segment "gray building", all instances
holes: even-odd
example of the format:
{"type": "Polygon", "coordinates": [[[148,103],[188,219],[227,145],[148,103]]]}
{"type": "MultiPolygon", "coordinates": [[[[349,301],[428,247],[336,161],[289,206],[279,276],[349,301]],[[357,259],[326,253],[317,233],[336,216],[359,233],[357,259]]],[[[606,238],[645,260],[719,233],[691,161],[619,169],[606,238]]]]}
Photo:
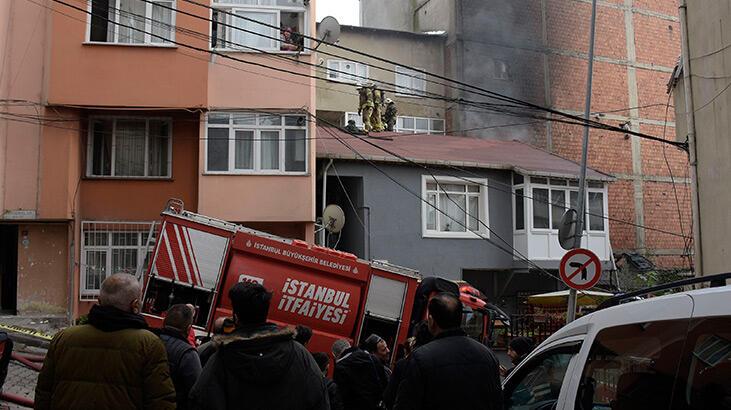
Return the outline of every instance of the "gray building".
{"type": "Polygon", "coordinates": [[[731,227],[731,190],[728,182],[731,177],[731,138],[729,134],[729,124],[731,120],[731,94],[728,90],[731,73],[728,62],[731,57],[728,36],[723,30],[731,23],[731,7],[728,1],[714,0],[687,0],[680,3],[687,3],[687,16],[681,15],[681,23],[686,22],[687,35],[683,40],[683,54],[682,63],[673,75],[669,90],[673,93],[675,112],[677,119],[677,140],[689,142],[694,206],[694,236],[696,271],[703,275],[727,272],[731,271],[731,249],[728,238],[731,227]]]}
{"type": "MultiPolygon", "coordinates": [[[[346,213],[346,223],[342,233],[329,235],[328,245],[366,259],[381,260],[418,270],[423,275],[465,280],[510,310],[515,310],[518,292],[535,293],[563,288],[559,282],[541,270],[557,277],[558,262],[565,252],[558,244],[557,229],[561,214],[575,197],[579,165],[519,142],[490,140],[444,135],[412,135],[382,133],[365,141],[333,128],[318,127],[317,153],[318,161],[318,210],[325,204],[338,204],[346,213]]],[[[583,238],[583,245],[597,253],[602,261],[609,264],[611,259],[608,226],[602,215],[606,215],[608,182],[613,179],[605,174],[589,170],[589,227],[583,238]]]]}

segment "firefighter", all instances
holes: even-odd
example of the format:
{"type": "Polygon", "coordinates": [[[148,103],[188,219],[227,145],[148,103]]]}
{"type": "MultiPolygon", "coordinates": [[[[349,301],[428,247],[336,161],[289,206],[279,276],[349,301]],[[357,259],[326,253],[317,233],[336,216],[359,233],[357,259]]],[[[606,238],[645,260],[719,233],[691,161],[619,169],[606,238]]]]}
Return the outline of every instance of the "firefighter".
{"type": "Polygon", "coordinates": [[[387,131],[393,131],[396,124],[398,111],[394,102],[394,101],[387,97],[385,101],[386,105],[385,111],[383,115],[383,122],[385,123],[387,131]]]}
{"type": "Polygon", "coordinates": [[[382,114],[384,110],[384,106],[383,93],[381,90],[377,89],[375,85],[373,85],[372,88],[374,107],[372,114],[371,122],[374,132],[383,132],[385,128],[383,124],[382,118],[382,114]]]}
{"type": "Polygon", "coordinates": [[[358,88],[359,96],[359,105],[358,114],[362,116],[363,121],[364,129],[366,133],[370,132],[373,128],[371,122],[372,114],[373,116],[374,104],[373,94],[370,87],[365,86],[358,88]]]}

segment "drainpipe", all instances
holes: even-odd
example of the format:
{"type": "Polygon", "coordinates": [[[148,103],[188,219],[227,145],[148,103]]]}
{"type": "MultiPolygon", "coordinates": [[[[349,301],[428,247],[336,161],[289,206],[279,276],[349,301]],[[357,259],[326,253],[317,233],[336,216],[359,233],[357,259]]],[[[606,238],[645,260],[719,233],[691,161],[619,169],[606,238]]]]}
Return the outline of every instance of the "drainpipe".
{"type": "MultiPolygon", "coordinates": [[[[324,211],[327,205],[326,201],[327,195],[327,178],[329,169],[332,165],[334,160],[330,159],[328,163],[325,167],[323,172],[322,193],[322,200],[321,219],[324,214],[324,211]]],[[[320,227],[320,245],[325,247],[325,231],[324,227],[320,227]]]]}
{"type": "Polygon", "coordinates": [[[694,269],[697,276],[703,276],[704,272],[702,267],[703,260],[699,200],[696,147],[695,116],[691,79],[691,70],[689,52],[689,41],[687,21],[687,0],[680,0],[679,12],[682,38],[681,45],[681,51],[683,67],[683,79],[686,114],[688,147],[690,163],[691,189],[694,249],[694,269]]]}

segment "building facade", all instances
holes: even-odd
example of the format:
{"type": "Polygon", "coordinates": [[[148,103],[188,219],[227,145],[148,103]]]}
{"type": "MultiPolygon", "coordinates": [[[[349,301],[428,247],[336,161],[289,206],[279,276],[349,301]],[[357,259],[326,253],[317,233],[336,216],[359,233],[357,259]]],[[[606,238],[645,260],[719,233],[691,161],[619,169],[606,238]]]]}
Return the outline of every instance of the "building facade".
{"type": "Polygon", "coordinates": [[[671,80],[670,89],[674,98],[675,112],[678,118],[677,141],[685,141],[689,138],[693,139],[690,149],[694,151],[696,162],[696,189],[697,201],[695,246],[701,256],[702,275],[731,272],[731,249],[728,244],[727,236],[731,228],[729,205],[731,201],[731,192],[727,187],[727,178],[731,177],[731,140],[727,132],[731,108],[731,96],[727,91],[729,70],[724,62],[731,54],[727,47],[728,43],[720,28],[731,19],[731,10],[727,2],[719,1],[704,2],[689,0],[687,4],[687,42],[683,42],[684,46],[682,63],[671,80]]]}
{"type": "MultiPolygon", "coordinates": [[[[392,2],[384,0],[362,0],[361,5],[361,23],[367,27],[418,32],[446,31],[445,74],[464,83],[572,114],[584,115],[591,0],[417,0],[400,7],[390,7],[392,2]]],[[[680,31],[677,0],[648,1],[640,0],[598,1],[591,118],[613,125],[667,139],[674,136],[675,116],[666,93],[666,83],[680,52],[680,31]]],[[[634,136],[600,130],[590,130],[589,166],[614,176],[618,180],[610,186],[609,223],[615,253],[638,253],[648,257],[660,269],[688,271],[692,266],[690,180],[687,154],[673,147],[634,136]]],[[[533,120],[477,110],[458,104],[449,104],[446,110],[446,127],[469,135],[506,140],[518,139],[575,161],[580,159],[583,130],[581,126],[533,120]]],[[[471,92],[448,87],[447,96],[469,100],[497,102],[476,91],[471,92]]]]}
{"type": "Polygon", "coordinates": [[[321,124],[343,126],[351,119],[355,121],[357,126],[362,127],[362,119],[358,112],[359,99],[356,87],[374,83],[385,92],[385,97],[393,100],[398,110],[398,114],[395,129],[400,132],[423,133],[444,133],[447,104],[443,101],[425,100],[420,94],[432,94],[443,95],[447,91],[443,85],[432,82],[427,82],[424,75],[406,67],[416,68],[433,73],[444,73],[444,58],[446,35],[438,33],[427,34],[354,26],[342,26],[338,45],[365,52],[386,60],[403,62],[404,66],[384,63],[373,57],[368,57],[322,43],[318,49],[321,64],[328,69],[318,73],[317,88],[318,117],[321,124]]]}
{"type": "MultiPolygon", "coordinates": [[[[537,293],[564,289],[558,274],[559,261],[566,251],[559,247],[553,230],[566,208],[577,202],[579,165],[520,142],[494,141],[461,136],[443,135],[412,136],[384,133],[372,140],[376,147],[336,129],[318,128],[317,157],[322,176],[318,181],[318,200],[341,206],[346,216],[342,232],[327,235],[326,244],[366,259],[380,260],[414,269],[424,276],[437,276],[455,280],[465,279],[509,312],[518,311],[521,293],[537,293]],[[412,163],[405,162],[394,154],[408,156],[412,163]]],[[[588,226],[581,243],[596,253],[607,270],[612,268],[610,234],[605,218],[611,176],[589,169],[588,226]]]]}
{"type": "Polygon", "coordinates": [[[2,256],[2,305],[9,313],[78,316],[92,306],[104,277],[117,272],[140,273],[145,270],[154,235],[153,225],[169,198],[182,199],[187,209],[280,235],[312,241],[314,233],[315,154],[309,136],[314,134],[315,93],[311,67],[299,62],[314,63],[308,39],[291,40],[292,31],[315,35],[314,1],[294,0],[194,4],[182,1],[144,0],[89,1],[69,0],[67,5],[45,0],[34,2],[12,0],[0,4],[0,30],[3,34],[0,85],[0,185],[2,256]]]}

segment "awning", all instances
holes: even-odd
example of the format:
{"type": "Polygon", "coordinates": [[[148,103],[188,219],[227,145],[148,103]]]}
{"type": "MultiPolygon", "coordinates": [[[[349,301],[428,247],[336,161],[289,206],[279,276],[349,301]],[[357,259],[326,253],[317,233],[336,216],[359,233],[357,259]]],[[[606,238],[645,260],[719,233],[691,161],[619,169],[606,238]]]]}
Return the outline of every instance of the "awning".
{"type": "MultiPolygon", "coordinates": [[[[527,300],[528,304],[536,306],[554,307],[555,306],[566,306],[568,302],[569,290],[562,290],[564,291],[559,291],[534,295],[529,296],[527,300]]],[[[614,295],[610,293],[594,291],[577,291],[577,306],[595,306],[614,295]]]]}

